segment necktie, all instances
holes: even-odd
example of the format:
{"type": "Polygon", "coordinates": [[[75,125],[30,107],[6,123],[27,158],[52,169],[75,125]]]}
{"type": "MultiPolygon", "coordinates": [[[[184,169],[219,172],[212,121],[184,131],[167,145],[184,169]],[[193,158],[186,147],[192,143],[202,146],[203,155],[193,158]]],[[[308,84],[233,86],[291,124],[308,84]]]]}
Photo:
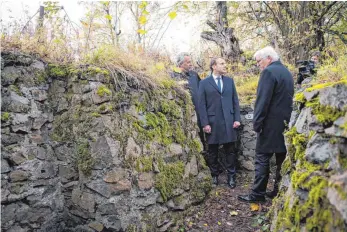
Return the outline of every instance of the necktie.
{"type": "Polygon", "coordinates": [[[219,91],[222,92],[221,83],[221,79],[219,76],[217,79],[218,82],[217,83],[219,91]]]}

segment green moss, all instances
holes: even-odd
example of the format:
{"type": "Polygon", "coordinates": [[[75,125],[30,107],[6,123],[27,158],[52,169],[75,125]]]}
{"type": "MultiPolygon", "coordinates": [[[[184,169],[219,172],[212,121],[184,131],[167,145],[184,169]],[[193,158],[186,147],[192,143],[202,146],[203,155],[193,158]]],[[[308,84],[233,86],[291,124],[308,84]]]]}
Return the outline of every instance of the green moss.
{"type": "Polygon", "coordinates": [[[197,159],[198,163],[201,167],[200,169],[207,170],[209,169],[206,163],[205,159],[202,154],[198,153],[200,154],[196,154],[197,159]]]}
{"type": "Polygon", "coordinates": [[[93,117],[101,117],[101,114],[97,112],[92,112],[91,115],[93,117]]]}
{"type": "Polygon", "coordinates": [[[203,201],[206,196],[212,189],[212,177],[209,175],[208,175],[201,179],[191,176],[189,177],[190,191],[191,197],[194,202],[199,202],[203,201]]]}
{"type": "Polygon", "coordinates": [[[190,153],[195,154],[200,153],[202,150],[201,142],[196,138],[194,139],[189,140],[188,144],[189,150],[190,148],[190,153]]]}
{"type": "Polygon", "coordinates": [[[338,161],[340,165],[343,169],[347,169],[347,155],[341,154],[339,154],[338,157],[338,161]]]}
{"type": "Polygon", "coordinates": [[[136,159],[136,165],[135,169],[139,172],[148,172],[152,171],[153,161],[153,156],[141,156],[136,159]]]}
{"type": "Polygon", "coordinates": [[[306,100],[303,92],[302,92],[295,94],[294,100],[297,102],[304,103],[305,103],[306,100]]]}
{"type": "Polygon", "coordinates": [[[160,103],[160,111],[167,115],[169,115],[173,117],[174,118],[181,118],[181,110],[177,103],[172,100],[162,100],[160,103]]]}
{"type": "Polygon", "coordinates": [[[347,194],[344,190],[340,184],[334,183],[329,183],[329,187],[332,188],[334,188],[337,192],[338,193],[340,198],[343,200],[347,200],[347,194]]]}
{"type": "Polygon", "coordinates": [[[106,95],[111,95],[111,90],[109,89],[104,85],[100,85],[98,89],[97,90],[97,94],[101,97],[105,96],[106,95]]]}
{"type": "Polygon", "coordinates": [[[346,80],[343,80],[335,82],[330,82],[322,83],[315,85],[306,89],[305,90],[305,91],[310,92],[312,91],[321,89],[329,87],[334,86],[341,84],[347,85],[346,82],[347,84],[346,80]]]}
{"type": "Polygon", "coordinates": [[[125,231],[128,232],[137,232],[138,230],[136,225],[132,224],[128,225],[128,226],[125,231]]]}
{"type": "Polygon", "coordinates": [[[281,171],[281,175],[283,176],[290,172],[292,168],[292,163],[289,157],[286,157],[286,158],[282,164],[281,171]]]}
{"type": "Polygon", "coordinates": [[[282,166],[282,175],[289,173],[291,173],[291,183],[295,192],[298,189],[306,190],[308,193],[308,197],[306,201],[299,200],[299,198],[294,196],[287,198],[282,194],[274,201],[271,211],[273,215],[273,210],[278,210],[278,214],[277,221],[275,225],[275,231],[283,231],[287,230],[299,232],[304,223],[307,231],[329,231],[333,228],[345,229],[341,216],[333,209],[326,196],[328,183],[327,178],[323,174],[327,164],[319,165],[315,165],[307,161],[304,157],[307,141],[314,134],[311,131],[307,138],[306,135],[297,133],[296,128],[294,127],[285,133],[288,146],[288,155],[282,166]],[[281,202],[284,202],[282,207],[280,206],[281,202]]]}
{"type": "Polygon", "coordinates": [[[37,79],[37,83],[40,84],[45,83],[47,79],[47,73],[44,71],[37,71],[36,74],[37,79]]]}
{"type": "Polygon", "coordinates": [[[305,135],[297,133],[296,127],[292,127],[290,130],[285,133],[285,137],[287,141],[288,147],[287,146],[288,150],[289,158],[291,163],[295,163],[298,159],[302,159],[303,158],[305,149],[306,149],[307,139],[305,135]]]}
{"type": "Polygon", "coordinates": [[[109,71],[105,69],[102,69],[98,67],[88,67],[88,70],[86,70],[90,73],[95,74],[101,73],[100,74],[106,75],[110,75],[109,71]]]}
{"type": "Polygon", "coordinates": [[[88,67],[86,71],[84,71],[84,74],[92,76],[95,76],[99,74],[103,75],[106,79],[106,80],[110,80],[110,72],[108,70],[97,67],[88,67]]]}
{"type": "Polygon", "coordinates": [[[163,79],[161,82],[161,83],[165,89],[166,88],[169,89],[173,87],[173,85],[174,87],[176,83],[175,82],[173,79],[163,79]]]}
{"type": "Polygon", "coordinates": [[[1,121],[4,121],[5,122],[9,120],[10,118],[10,113],[8,112],[2,112],[1,117],[1,121]]]}
{"type": "Polygon", "coordinates": [[[183,103],[184,104],[180,106],[183,108],[184,108],[184,117],[186,122],[188,122],[192,120],[192,118],[194,107],[192,103],[191,96],[189,94],[185,94],[185,99],[183,103]]]}
{"type": "Polygon", "coordinates": [[[326,197],[328,183],[324,177],[320,176],[315,176],[302,181],[303,187],[309,191],[308,198],[305,202],[301,202],[296,196],[292,199],[288,198],[285,201],[282,209],[278,213],[275,231],[284,230],[299,231],[302,226],[301,224],[305,224],[306,231],[331,231],[332,228],[338,228],[343,229],[345,227],[340,217],[336,217],[336,213],[333,209],[326,197]],[[290,202],[294,202],[291,205],[290,202]]]}
{"type": "Polygon", "coordinates": [[[175,163],[163,164],[159,165],[160,173],[156,175],[155,182],[155,186],[159,191],[164,201],[166,201],[172,197],[173,191],[175,189],[179,187],[182,181],[184,173],[184,163],[181,161],[179,161],[175,163]]]}
{"type": "Polygon", "coordinates": [[[20,96],[22,96],[23,95],[18,87],[19,86],[14,85],[10,85],[9,88],[10,90],[16,93],[20,96]]]}
{"type": "Polygon", "coordinates": [[[66,66],[61,65],[49,64],[48,67],[48,75],[52,77],[60,78],[64,78],[68,77],[69,73],[66,66]]]}
{"type": "Polygon", "coordinates": [[[86,175],[90,175],[91,173],[92,168],[95,162],[95,160],[93,159],[89,150],[89,143],[86,141],[82,141],[84,142],[79,142],[77,146],[77,163],[78,169],[84,173],[86,175]]]}
{"type": "Polygon", "coordinates": [[[80,80],[80,83],[83,84],[88,84],[90,82],[87,80],[80,80]]]}
{"type": "Polygon", "coordinates": [[[66,141],[70,141],[74,139],[73,133],[72,130],[72,123],[73,123],[72,119],[75,120],[67,113],[63,113],[63,114],[56,118],[53,122],[53,131],[52,138],[56,141],[62,142],[66,141]]]}
{"type": "Polygon", "coordinates": [[[182,145],[185,143],[187,138],[186,137],[183,130],[181,123],[179,121],[175,123],[173,131],[173,135],[176,142],[182,145]]]}
{"type": "Polygon", "coordinates": [[[106,104],[103,104],[99,106],[98,109],[99,112],[104,112],[106,109],[106,104]]]}
{"type": "Polygon", "coordinates": [[[144,144],[151,141],[157,141],[162,144],[164,145],[168,145],[172,143],[173,141],[173,128],[170,126],[168,121],[164,114],[163,114],[159,112],[156,114],[152,112],[150,112],[145,115],[146,122],[145,123],[136,119],[131,116],[127,118],[132,121],[132,125],[136,130],[139,134],[138,133],[138,138],[142,144],[144,144]]]}
{"type": "Polygon", "coordinates": [[[347,136],[347,116],[345,116],[345,121],[346,121],[342,126],[341,124],[340,128],[343,129],[343,134],[346,138],[347,136]]]}

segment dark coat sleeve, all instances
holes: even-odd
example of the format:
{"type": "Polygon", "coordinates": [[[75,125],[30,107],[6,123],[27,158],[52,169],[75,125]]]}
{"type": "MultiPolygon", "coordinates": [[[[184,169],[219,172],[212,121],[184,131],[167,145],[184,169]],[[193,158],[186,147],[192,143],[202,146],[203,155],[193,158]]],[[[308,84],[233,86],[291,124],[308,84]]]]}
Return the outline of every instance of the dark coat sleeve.
{"type": "Polygon", "coordinates": [[[208,119],[206,105],[206,97],[204,83],[201,81],[199,85],[198,98],[198,109],[201,125],[203,127],[209,124],[208,119]]]}
{"type": "Polygon", "coordinates": [[[198,74],[195,72],[191,72],[189,73],[190,77],[188,83],[189,81],[189,89],[196,113],[199,114],[198,109],[198,94],[200,78],[198,74]]]}
{"type": "Polygon", "coordinates": [[[233,86],[233,108],[235,117],[235,121],[241,122],[240,113],[239,101],[238,96],[236,89],[235,83],[234,82],[232,78],[233,86]]]}
{"type": "Polygon", "coordinates": [[[261,76],[258,83],[257,94],[254,113],[253,126],[255,132],[261,132],[263,128],[263,123],[266,116],[267,116],[268,110],[271,100],[275,86],[275,77],[273,76],[271,72],[266,69],[261,73],[261,76]]]}

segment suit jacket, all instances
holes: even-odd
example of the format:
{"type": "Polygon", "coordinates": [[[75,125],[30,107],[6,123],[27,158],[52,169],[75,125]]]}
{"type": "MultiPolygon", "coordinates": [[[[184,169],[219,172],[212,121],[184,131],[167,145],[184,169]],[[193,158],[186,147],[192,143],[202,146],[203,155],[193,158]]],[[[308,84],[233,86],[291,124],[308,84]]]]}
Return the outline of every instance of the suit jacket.
{"type": "Polygon", "coordinates": [[[257,91],[257,96],[255,106],[253,122],[254,131],[257,132],[257,137],[256,152],[261,153],[277,153],[286,152],[286,150],[283,133],[287,124],[289,122],[292,110],[294,89],[294,83],[292,75],[289,71],[280,61],[277,61],[272,63],[262,71],[258,84],[257,91]]]}
{"type": "Polygon", "coordinates": [[[224,76],[222,76],[223,84],[223,89],[220,93],[212,75],[199,82],[199,103],[198,107],[201,124],[202,127],[209,125],[211,126],[211,134],[206,134],[208,144],[222,144],[237,141],[237,131],[233,128],[233,124],[236,120],[240,122],[240,112],[238,96],[234,82],[232,78],[224,76]]]}

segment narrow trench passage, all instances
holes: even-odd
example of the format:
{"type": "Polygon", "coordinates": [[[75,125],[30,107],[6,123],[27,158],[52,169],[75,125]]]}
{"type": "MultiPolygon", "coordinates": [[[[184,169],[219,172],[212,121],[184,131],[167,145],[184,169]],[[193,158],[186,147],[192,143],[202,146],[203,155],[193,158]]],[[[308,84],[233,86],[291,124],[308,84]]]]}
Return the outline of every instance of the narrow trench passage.
{"type": "MultiPolygon", "coordinates": [[[[237,185],[235,189],[228,188],[227,183],[227,177],[225,172],[220,175],[219,180],[220,184],[212,189],[209,195],[201,205],[193,206],[187,211],[184,224],[179,227],[179,231],[190,231],[194,232],[203,231],[214,231],[226,232],[230,231],[244,232],[263,231],[270,228],[269,222],[267,221],[265,216],[269,209],[272,203],[271,199],[267,198],[265,203],[252,205],[238,200],[237,196],[241,194],[247,194],[251,187],[254,173],[245,171],[240,171],[237,175],[237,185]]],[[[272,189],[273,185],[273,179],[274,175],[271,172],[269,180],[268,189],[272,189]]]]}

